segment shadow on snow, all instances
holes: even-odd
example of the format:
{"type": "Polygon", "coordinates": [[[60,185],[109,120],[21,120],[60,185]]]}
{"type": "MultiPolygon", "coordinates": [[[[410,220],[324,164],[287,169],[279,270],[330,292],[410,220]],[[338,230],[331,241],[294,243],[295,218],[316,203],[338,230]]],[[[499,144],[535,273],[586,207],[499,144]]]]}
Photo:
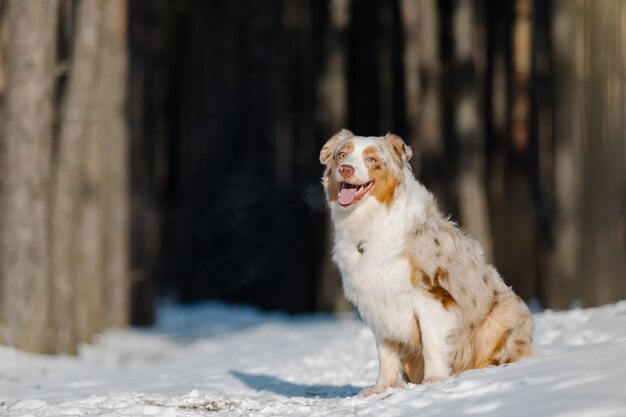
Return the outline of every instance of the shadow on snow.
{"type": "Polygon", "coordinates": [[[279,395],[295,397],[320,398],[326,399],[333,398],[343,398],[353,396],[360,392],[362,388],[350,385],[337,386],[331,385],[321,385],[317,384],[313,385],[300,384],[284,381],[276,377],[267,375],[254,375],[236,371],[230,371],[231,375],[235,376],[249,387],[258,391],[268,391],[279,395]]]}

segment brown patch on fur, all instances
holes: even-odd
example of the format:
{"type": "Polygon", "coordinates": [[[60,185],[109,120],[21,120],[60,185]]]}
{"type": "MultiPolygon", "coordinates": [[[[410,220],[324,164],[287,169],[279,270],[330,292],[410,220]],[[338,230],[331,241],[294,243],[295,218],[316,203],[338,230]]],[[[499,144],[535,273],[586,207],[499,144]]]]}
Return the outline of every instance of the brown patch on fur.
{"type": "Polygon", "coordinates": [[[388,133],[384,138],[390,145],[393,152],[395,157],[396,156],[401,163],[402,166],[411,159],[412,155],[412,151],[410,147],[408,147],[400,137],[394,134],[388,133]]]}
{"type": "Polygon", "coordinates": [[[493,349],[492,354],[491,353],[492,358],[500,352],[504,347],[512,331],[511,329],[507,329],[506,331],[502,333],[496,344],[493,349]]]}
{"type": "Polygon", "coordinates": [[[364,246],[365,241],[359,241],[357,245],[357,249],[359,253],[363,254],[365,249],[364,246]]]}
{"type": "Polygon", "coordinates": [[[344,129],[339,132],[333,136],[325,143],[320,152],[320,156],[319,157],[320,163],[327,165],[335,154],[336,147],[342,139],[347,139],[354,136],[352,132],[346,129],[344,129]]]}
{"type": "Polygon", "coordinates": [[[445,309],[448,309],[457,304],[455,300],[449,292],[443,287],[443,283],[448,283],[449,279],[448,271],[444,268],[438,267],[432,277],[423,270],[417,262],[415,258],[409,254],[404,254],[409,263],[410,269],[410,279],[411,285],[415,288],[423,287],[436,299],[440,302],[445,309]]]}
{"type": "MultiPolygon", "coordinates": [[[[330,202],[334,202],[337,198],[340,188],[340,183],[332,174],[338,167],[344,158],[338,157],[341,152],[351,153],[354,149],[354,145],[352,141],[347,141],[340,144],[336,144],[337,148],[333,150],[331,156],[327,161],[327,166],[324,175],[326,181],[327,197],[330,202]]],[[[323,148],[322,152],[324,152],[323,148]]]]}
{"type": "Polygon", "coordinates": [[[354,145],[352,141],[345,141],[334,153],[334,161],[338,164],[346,157],[341,157],[340,154],[341,152],[345,152],[346,156],[352,153],[354,149],[354,145]]]}
{"type": "Polygon", "coordinates": [[[494,297],[485,315],[479,320],[461,330],[461,338],[464,342],[457,345],[454,357],[454,361],[451,366],[454,375],[469,369],[475,369],[495,365],[501,365],[519,360],[521,358],[532,355],[531,341],[532,327],[532,317],[519,310],[512,292],[500,292],[498,296],[494,297]]]}
{"type": "Polygon", "coordinates": [[[385,340],[384,343],[390,348],[397,352],[401,362],[403,372],[409,382],[417,384],[422,382],[424,377],[424,360],[422,351],[421,334],[421,329],[419,321],[415,316],[415,325],[408,341],[401,342],[390,340],[385,340]]]}
{"type": "Polygon", "coordinates": [[[488,284],[488,275],[486,274],[484,274],[482,278],[484,283],[484,284],[488,284]]]}
{"type": "Polygon", "coordinates": [[[371,190],[368,192],[379,201],[389,207],[392,203],[396,188],[398,184],[398,180],[392,174],[384,165],[374,146],[369,146],[363,150],[363,154],[368,170],[369,178],[374,181],[371,190]],[[372,157],[376,158],[377,162],[369,162],[367,159],[372,157]]]}
{"type": "Polygon", "coordinates": [[[426,271],[421,270],[420,272],[421,276],[421,283],[423,284],[422,287],[427,289],[433,286],[433,282],[430,275],[425,272],[426,271]]]}
{"type": "Polygon", "coordinates": [[[432,282],[432,286],[428,290],[436,299],[440,301],[443,307],[447,310],[452,306],[456,305],[456,301],[447,290],[443,287],[442,283],[447,283],[449,279],[449,275],[447,270],[438,266],[433,276],[432,282]]]}
{"type": "Polygon", "coordinates": [[[406,357],[401,360],[403,371],[406,377],[409,382],[415,384],[419,384],[423,381],[424,377],[424,358],[422,353],[406,357]]]}
{"type": "Polygon", "coordinates": [[[440,242],[438,238],[434,238],[434,242],[436,246],[440,246],[440,242]]]}
{"type": "Polygon", "coordinates": [[[327,181],[327,197],[329,202],[333,202],[337,199],[340,188],[340,183],[334,178],[332,176],[326,175],[327,181]]]}
{"type": "Polygon", "coordinates": [[[503,364],[511,361],[511,358],[507,357],[499,357],[499,355],[504,348],[512,332],[512,329],[508,329],[502,332],[493,349],[488,360],[490,364],[495,366],[503,364]]]}
{"type": "Polygon", "coordinates": [[[442,287],[438,286],[433,286],[428,290],[436,299],[440,301],[443,307],[447,310],[451,307],[456,304],[454,299],[447,290],[442,287]]]}
{"type": "Polygon", "coordinates": [[[414,288],[418,288],[419,284],[419,277],[423,277],[424,273],[414,257],[409,254],[403,254],[407,259],[409,263],[410,269],[410,280],[411,284],[414,288]]]}
{"type": "Polygon", "coordinates": [[[443,268],[439,267],[438,267],[436,271],[435,270],[434,279],[435,283],[438,285],[443,282],[443,283],[447,283],[449,280],[449,274],[447,270],[443,268]]]}

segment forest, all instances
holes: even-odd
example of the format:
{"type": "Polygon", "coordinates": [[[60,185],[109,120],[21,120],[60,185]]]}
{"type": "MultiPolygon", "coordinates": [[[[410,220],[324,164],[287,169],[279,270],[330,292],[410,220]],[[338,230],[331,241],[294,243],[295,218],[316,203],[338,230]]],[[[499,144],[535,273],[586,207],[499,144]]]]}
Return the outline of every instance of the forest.
{"type": "Polygon", "coordinates": [[[0,0],[0,343],[35,352],[70,354],[105,328],[153,324],[158,300],[189,302],[214,299],[292,313],[345,311],[351,308],[343,298],[338,273],[330,258],[332,238],[320,177],[319,151],[328,138],[344,127],[360,135],[398,134],[413,148],[413,172],[435,195],[443,211],[481,242],[487,256],[511,287],[534,308],[564,309],[573,306],[597,306],[626,298],[626,2],[618,0],[168,0],[0,0]]]}

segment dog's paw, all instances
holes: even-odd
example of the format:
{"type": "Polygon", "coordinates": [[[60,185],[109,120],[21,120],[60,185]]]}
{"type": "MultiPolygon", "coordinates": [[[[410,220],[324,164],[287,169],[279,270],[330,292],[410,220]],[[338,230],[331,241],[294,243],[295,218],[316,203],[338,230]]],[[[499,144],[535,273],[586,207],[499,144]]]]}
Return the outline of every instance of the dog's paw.
{"type": "Polygon", "coordinates": [[[363,390],[359,393],[359,397],[367,397],[382,393],[392,387],[390,386],[378,386],[378,385],[363,390]]]}

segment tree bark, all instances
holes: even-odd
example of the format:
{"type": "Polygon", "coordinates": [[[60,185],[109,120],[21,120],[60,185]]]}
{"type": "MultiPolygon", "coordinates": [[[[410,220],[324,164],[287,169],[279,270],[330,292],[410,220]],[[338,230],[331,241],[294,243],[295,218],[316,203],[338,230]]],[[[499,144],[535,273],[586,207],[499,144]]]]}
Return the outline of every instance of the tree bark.
{"type": "MultiPolygon", "coordinates": [[[[350,0],[327,0],[328,27],[326,31],[323,45],[324,53],[324,62],[317,83],[317,121],[321,128],[322,140],[326,140],[341,129],[347,127],[348,93],[347,66],[347,32],[349,28],[351,18],[350,11],[350,0]]],[[[343,296],[338,270],[331,258],[331,253],[333,245],[333,234],[331,220],[327,218],[325,229],[325,250],[316,304],[318,309],[325,311],[346,311],[351,308],[343,296]]]]}
{"type": "Polygon", "coordinates": [[[420,111],[422,105],[420,67],[421,50],[423,41],[421,30],[422,18],[420,5],[424,2],[418,2],[411,0],[403,0],[400,2],[401,14],[404,36],[404,49],[403,53],[405,90],[405,115],[407,122],[407,133],[404,139],[414,150],[414,157],[417,161],[419,158],[416,153],[420,151],[419,141],[420,111]]]}
{"type": "Polygon", "coordinates": [[[413,149],[412,166],[420,178],[435,196],[444,212],[451,212],[450,195],[451,170],[446,168],[446,146],[442,126],[441,77],[440,30],[440,16],[437,2],[433,0],[424,0],[420,1],[404,0],[401,4],[405,37],[404,68],[407,128],[407,142],[413,149]]]}
{"type": "Polygon", "coordinates": [[[462,225],[481,243],[487,259],[492,260],[492,239],[485,185],[485,132],[483,122],[480,116],[483,100],[482,89],[484,85],[485,58],[484,53],[484,22],[480,13],[481,2],[472,0],[458,0],[453,11],[453,64],[455,68],[455,79],[456,91],[454,112],[455,134],[459,147],[458,188],[459,208],[462,225]]]}
{"type": "Polygon", "coordinates": [[[100,2],[84,1],[78,4],[76,29],[69,68],[69,79],[61,105],[60,131],[53,158],[50,204],[50,223],[52,322],[56,330],[55,351],[74,354],[78,340],[83,343],[89,341],[98,320],[97,308],[100,293],[86,294],[83,287],[96,278],[98,269],[96,263],[98,250],[90,243],[98,237],[76,235],[83,221],[82,202],[81,196],[84,171],[86,128],[93,111],[93,88],[97,70],[102,12],[100,2]]]}
{"type": "Polygon", "coordinates": [[[580,192],[582,181],[582,171],[576,168],[582,165],[581,155],[583,108],[582,103],[583,74],[584,63],[576,58],[576,51],[583,47],[584,32],[576,29],[581,17],[577,11],[582,3],[568,0],[557,0],[553,2],[552,19],[552,31],[554,82],[553,88],[554,94],[553,112],[554,116],[555,166],[555,204],[554,245],[550,254],[547,278],[544,284],[546,306],[552,308],[567,308],[577,295],[578,262],[580,247],[580,192]]]}
{"type": "Polygon", "coordinates": [[[102,166],[102,175],[101,180],[104,198],[101,205],[102,214],[100,226],[100,234],[103,238],[103,252],[100,260],[102,267],[103,280],[100,284],[101,293],[105,300],[102,304],[102,318],[104,327],[123,327],[129,324],[130,308],[129,293],[130,289],[129,274],[129,214],[128,133],[124,114],[125,110],[127,79],[127,36],[126,0],[115,0],[104,3],[102,68],[105,62],[107,70],[100,73],[97,87],[100,117],[96,129],[97,144],[102,166]]]}
{"type": "MultiPolygon", "coordinates": [[[[441,65],[439,54],[439,18],[436,1],[432,0],[423,0],[418,2],[411,0],[402,0],[400,4],[405,39],[404,46],[405,111],[407,122],[407,134],[405,139],[409,145],[413,147],[414,156],[413,166],[419,172],[423,166],[441,162],[445,146],[442,135],[440,111],[439,84],[441,65]]],[[[427,171],[433,170],[427,167],[427,171]]]]}
{"type": "Polygon", "coordinates": [[[585,122],[582,147],[585,158],[583,166],[583,187],[581,237],[581,249],[580,266],[581,298],[586,305],[597,305],[614,302],[626,296],[626,287],[624,276],[626,269],[626,200],[626,166],[623,159],[626,154],[626,142],[623,137],[626,127],[623,111],[624,98],[621,86],[625,72],[623,58],[624,50],[622,26],[623,8],[620,1],[602,0],[584,3],[584,19],[585,43],[584,47],[585,73],[585,122]]]}
{"type": "Polygon", "coordinates": [[[6,4],[6,35],[3,54],[6,64],[7,87],[5,101],[5,117],[0,154],[1,158],[0,227],[0,277],[1,287],[0,339],[2,343],[35,352],[49,352],[51,332],[58,330],[49,328],[49,248],[47,216],[53,113],[52,95],[55,77],[54,64],[56,45],[57,1],[21,0],[8,0],[6,4]]]}

